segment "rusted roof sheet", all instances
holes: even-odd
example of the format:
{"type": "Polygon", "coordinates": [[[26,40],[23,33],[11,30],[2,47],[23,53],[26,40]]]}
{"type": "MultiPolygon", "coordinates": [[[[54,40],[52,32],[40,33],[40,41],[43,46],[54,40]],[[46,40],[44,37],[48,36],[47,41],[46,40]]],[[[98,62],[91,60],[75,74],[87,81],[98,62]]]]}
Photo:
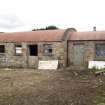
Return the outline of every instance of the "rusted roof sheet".
{"type": "Polygon", "coordinates": [[[105,40],[105,31],[95,31],[91,32],[74,32],[70,35],[69,40],[105,40]]]}
{"type": "Polygon", "coordinates": [[[37,31],[25,32],[21,32],[7,33],[0,33],[0,42],[34,42],[39,41],[37,42],[44,41],[61,41],[63,35],[65,31],[66,30],[62,30],[60,29],[58,30],[43,30],[37,31]]]}

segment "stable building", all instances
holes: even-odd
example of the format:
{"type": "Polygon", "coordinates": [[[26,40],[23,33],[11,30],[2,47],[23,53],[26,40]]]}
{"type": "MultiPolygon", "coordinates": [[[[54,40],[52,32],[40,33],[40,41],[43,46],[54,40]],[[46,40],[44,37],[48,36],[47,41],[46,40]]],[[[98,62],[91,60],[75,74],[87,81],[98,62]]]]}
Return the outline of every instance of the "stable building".
{"type": "Polygon", "coordinates": [[[105,61],[105,31],[92,31],[88,32],[73,32],[70,36],[68,40],[68,66],[72,68],[79,69],[84,69],[88,68],[89,61],[105,61]]]}
{"type": "Polygon", "coordinates": [[[42,60],[44,61],[51,60],[58,60],[58,68],[65,67],[66,65],[66,56],[67,51],[66,44],[67,38],[69,35],[71,33],[77,30],[74,29],[72,28],[65,30],[60,29],[58,30],[43,30],[27,32],[23,32],[7,33],[0,33],[0,67],[22,68],[38,68],[38,62],[42,60]]]}
{"type": "Polygon", "coordinates": [[[81,32],[77,32],[76,29],[72,28],[70,28],[63,30],[64,29],[52,30],[41,30],[28,32],[24,32],[4,33],[0,33],[0,67],[3,68],[28,68],[33,68],[37,69],[39,61],[43,61],[58,60],[58,68],[63,68],[68,67],[72,69],[87,69],[88,67],[88,62],[91,61],[104,61],[105,59],[105,31],[101,31],[81,32]]]}

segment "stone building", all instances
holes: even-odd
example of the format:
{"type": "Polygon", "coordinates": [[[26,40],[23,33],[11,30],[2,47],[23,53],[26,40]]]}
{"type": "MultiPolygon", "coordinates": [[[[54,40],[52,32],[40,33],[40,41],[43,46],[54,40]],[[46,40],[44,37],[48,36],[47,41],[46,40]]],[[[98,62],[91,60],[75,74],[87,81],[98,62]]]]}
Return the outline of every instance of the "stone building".
{"type": "Polygon", "coordinates": [[[72,67],[70,68],[81,69],[88,68],[88,65],[89,61],[105,61],[105,31],[92,31],[90,32],[73,32],[69,38],[68,41],[68,66],[72,67]]]}
{"type": "Polygon", "coordinates": [[[67,38],[71,32],[76,31],[76,30],[72,28],[65,30],[42,30],[38,31],[24,32],[6,33],[1,33],[0,36],[0,67],[7,67],[16,68],[14,67],[23,68],[37,68],[39,60],[58,60],[59,64],[58,67],[65,67],[66,65],[66,52],[67,52],[66,48],[67,38]]]}
{"type": "Polygon", "coordinates": [[[101,61],[105,60],[105,33],[104,31],[100,31],[82,32],[77,32],[74,28],[70,28],[65,30],[58,29],[60,30],[48,30],[25,32],[5,33],[0,33],[0,67],[22,68],[38,68],[38,64],[39,60],[45,60],[43,61],[52,60],[58,60],[58,68],[66,67],[70,67],[72,69],[86,69],[88,66],[88,62],[92,60],[101,60],[101,61]]]}

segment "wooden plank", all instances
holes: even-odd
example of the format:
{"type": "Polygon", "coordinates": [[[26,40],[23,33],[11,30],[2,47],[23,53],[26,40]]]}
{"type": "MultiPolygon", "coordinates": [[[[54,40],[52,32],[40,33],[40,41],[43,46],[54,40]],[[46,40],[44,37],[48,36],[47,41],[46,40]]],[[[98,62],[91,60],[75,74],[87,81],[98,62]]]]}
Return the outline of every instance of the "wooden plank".
{"type": "Polygon", "coordinates": [[[39,61],[38,69],[44,69],[42,70],[51,69],[56,70],[58,66],[58,60],[49,60],[47,61],[39,61]]]}

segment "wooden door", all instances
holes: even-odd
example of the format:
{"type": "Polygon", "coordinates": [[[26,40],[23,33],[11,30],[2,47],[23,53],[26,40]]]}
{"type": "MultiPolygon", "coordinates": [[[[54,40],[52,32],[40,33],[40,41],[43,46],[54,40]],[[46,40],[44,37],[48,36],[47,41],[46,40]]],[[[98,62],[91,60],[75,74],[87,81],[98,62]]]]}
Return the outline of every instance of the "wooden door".
{"type": "Polygon", "coordinates": [[[84,45],[82,44],[76,44],[74,45],[73,54],[73,64],[78,66],[83,65],[84,59],[84,45]]]}

